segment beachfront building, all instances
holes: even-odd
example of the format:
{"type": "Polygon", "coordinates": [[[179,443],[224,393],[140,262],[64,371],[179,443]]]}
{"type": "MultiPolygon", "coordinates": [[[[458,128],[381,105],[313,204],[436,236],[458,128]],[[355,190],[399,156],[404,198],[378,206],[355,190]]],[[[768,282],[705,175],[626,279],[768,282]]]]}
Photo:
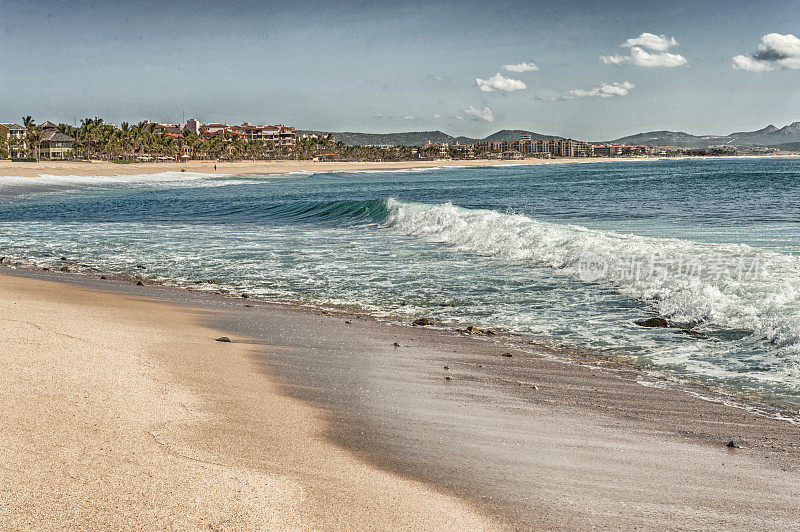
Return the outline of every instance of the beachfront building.
{"type": "Polygon", "coordinates": [[[240,136],[245,139],[251,141],[258,141],[274,147],[286,147],[291,148],[296,144],[297,136],[295,127],[280,125],[253,125],[247,122],[239,126],[217,123],[203,124],[200,128],[201,134],[206,137],[220,135],[240,136]]]}
{"type": "Polygon", "coordinates": [[[202,125],[199,121],[191,117],[186,123],[182,125],[182,130],[187,130],[197,135],[201,134],[200,133],[200,129],[202,125]]]}
{"type": "Polygon", "coordinates": [[[5,139],[10,159],[23,157],[27,148],[25,138],[26,140],[26,130],[23,126],[13,123],[0,123],[0,138],[5,139]]]}
{"type": "Polygon", "coordinates": [[[68,158],[72,155],[75,139],[59,130],[57,125],[51,122],[47,121],[40,126],[42,132],[39,144],[39,157],[43,159],[58,160],[63,160],[68,158]]]}
{"type": "Polygon", "coordinates": [[[475,158],[474,145],[468,144],[454,143],[450,148],[451,152],[458,158],[471,159],[475,158]]]}
{"type": "Polygon", "coordinates": [[[428,140],[421,148],[422,153],[426,153],[429,157],[432,155],[439,158],[450,158],[449,143],[442,143],[438,142],[432,143],[428,140]]]}

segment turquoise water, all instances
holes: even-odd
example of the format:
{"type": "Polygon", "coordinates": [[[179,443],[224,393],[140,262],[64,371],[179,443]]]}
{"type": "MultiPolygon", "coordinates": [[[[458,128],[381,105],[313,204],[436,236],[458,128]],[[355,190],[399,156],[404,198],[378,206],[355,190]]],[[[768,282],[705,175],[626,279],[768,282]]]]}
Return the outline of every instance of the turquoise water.
{"type": "Polygon", "coordinates": [[[48,266],[56,265],[60,256],[107,271],[139,275],[166,283],[195,286],[196,280],[213,279],[216,285],[203,285],[274,299],[349,306],[396,319],[425,316],[445,322],[472,323],[529,335],[546,342],[575,345],[633,362],[668,376],[800,407],[800,161],[787,159],[731,159],[437,169],[384,172],[298,174],[275,176],[215,176],[182,173],[99,177],[51,176],[0,179],[0,253],[48,266]],[[677,329],[646,329],[634,321],[658,315],[698,333],[690,336],[677,329]]]}

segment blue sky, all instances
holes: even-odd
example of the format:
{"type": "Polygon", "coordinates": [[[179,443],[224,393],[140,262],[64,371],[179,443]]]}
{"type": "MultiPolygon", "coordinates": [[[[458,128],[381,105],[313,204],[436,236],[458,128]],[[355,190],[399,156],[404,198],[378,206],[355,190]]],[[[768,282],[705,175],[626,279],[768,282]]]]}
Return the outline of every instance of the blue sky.
{"type": "Polygon", "coordinates": [[[681,2],[494,2],[465,0],[456,2],[316,2],[192,1],[152,2],[0,0],[0,121],[17,121],[26,113],[41,121],[69,122],[95,114],[114,122],[143,120],[180,121],[182,114],[205,121],[284,123],[307,129],[389,132],[439,129],[455,135],[482,136],[502,128],[524,129],[597,141],[646,130],[667,129],[716,134],[760,128],[770,123],[780,126],[800,119],[800,51],[795,58],[793,36],[800,37],[800,1],[762,3],[733,1],[681,2]],[[537,70],[509,71],[502,66],[533,62],[537,70]]]}

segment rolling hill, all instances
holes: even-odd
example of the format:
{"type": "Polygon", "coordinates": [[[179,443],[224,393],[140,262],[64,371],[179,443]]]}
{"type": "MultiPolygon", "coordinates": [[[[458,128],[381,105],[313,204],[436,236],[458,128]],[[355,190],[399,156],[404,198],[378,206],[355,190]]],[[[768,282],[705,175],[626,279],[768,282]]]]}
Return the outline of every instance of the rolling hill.
{"type": "MultiPolygon", "coordinates": [[[[683,132],[663,130],[639,133],[604,142],[619,144],[697,148],[706,148],[712,146],[772,146],[800,142],[800,122],[795,122],[781,128],[771,125],[755,131],[743,132],[735,132],[728,135],[695,135],[683,132]]],[[[388,144],[398,146],[421,146],[427,142],[456,143],[467,143],[472,144],[482,141],[518,140],[523,133],[529,133],[534,141],[560,137],[523,130],[501,130],[481,139],[461,136],[457,137],[438,131],[383,133],[333,132],[336,139],[350,145],[375,145],[388,144]]],[[[320,133],[320,131],[298,130],[298,134],[305,133],[320,133]]]]}
{"type": "Polygon", "coordinates": [[[745,132],[735,132],[725,136],[705,135],[694,135],[682,132],[668,131],[655,131],[636,134],[609,141],[616,144],[639,144],[657,146],[695,147],[702,148],[721,145],[736,146],[767,146],[795,142],[800,142],[800,122],[795,122],[781,128],[771,125],[755,131],[745,132]]]}
{"type": "MultiPolygon", "coordinates": [[[[482,139],[477,139],[463,136],[455,137],[440,131],[432,131],[388,133],[332,132],[337,140],[349,145],[375,145],[388,144],[398,146],[402,145],[409,146],[420,146],[428,142],[438,142],[451,144],[456,143],[466,143],[473,144],[480,141],[518,140],[523,133],[530,133],[533,140],[553,138],[555,137],[522,130],[501,130],[482,139]]],[[[321,133],[320,131],[298,130],[297,134],[308,133],[321,133]]]]}

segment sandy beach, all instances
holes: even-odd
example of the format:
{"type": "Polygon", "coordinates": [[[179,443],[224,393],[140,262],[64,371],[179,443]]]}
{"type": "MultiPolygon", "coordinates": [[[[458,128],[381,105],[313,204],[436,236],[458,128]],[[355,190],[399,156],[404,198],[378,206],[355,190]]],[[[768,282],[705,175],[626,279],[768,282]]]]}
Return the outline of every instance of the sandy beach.
{"type": "Polygon", "coordinates": [[[284,529],[288,528],[463,529],[699,529],[791,529],[800,520],[800,429],[795,425],[663,386],[631,369],[595,360],[482,340],[449,331],[391,325],[361,316],[274,305],[154,285],[137,286],[128,281],[54,272],[9,269],[0,279],[5,328],[2,338],[3,414],[0,524],[6,529],[145,528],[284,529]],[[740,449],[725,446],[731,438],[741,442],[740,449]],[[225,333],[233,343],[213,341],[225,333]]]}
{"type": "Polygon", "coordinates": [[[0,161],[0,176],[14,176],[31,177],[44,174],[89,176],[94,175],[116,175],[149,174],[184,170],[191,172],[227,175],[236,174],[277,174],[295,172],[335,172],[342,171],[387,170],[460,166],[470,166],[569,163],[582,163],[626,160],[633,161],[656,160],[652,158],[623,158],[603,159],[569,158],[549,159],[530,158],[521,160],[499,160],[495,159],[406,161],[396,162],[318,162],[303,160],[239,162],[193,161],[182,162],[117,164],[105,161],[59,161],[23,162],[0,161]]]}
{"type": "Polygon", "coordinates": [[[215,342],[220,333],[200,326],[196,313],[152,301],[3,275],[0,279],[0,303],[3,307],[0,370],[3,376],[0,487],[0,528],[5,530],[176,529],[252,530],[263,529],[422,529],[427,528],[490,529],[498,526],[464,502],[422,484],[369,466],[321,437],[326,424],[316,410],[284,396],[257,370],[248,341],[237,338],[235,343],[215,342]]]}
{"type": "MultiPolygon", "coordinates": [[[[203,160],[199,161],[119,164],[103,161],[61,161],[13,162],[6,160],[0,160],[0,177],[7,176],[34,177],[40,175],[74,175],[78,176],[152,174],[164,172],[177,172],[181,171],[225,175],[256,174],[279,174],[295,172],[331,172],[397,170],[421,168],[511,165],[574,164],[628,162],[641,162],[697,158],[701,159],[712,158],[724,159],[729,157],[693,157],[683,156],[666,158],[658,157],[569,158],[556,158],[552,159],[528,158],[516,160],[483,159],[461,160],[431,160],[384,162],[317,162],[305,160],[223,162],[203,160]]],[[[777,158],[794,158],[800,156],[788,154],[773,156],[737,156],[732,159],[777,158]]]]}

